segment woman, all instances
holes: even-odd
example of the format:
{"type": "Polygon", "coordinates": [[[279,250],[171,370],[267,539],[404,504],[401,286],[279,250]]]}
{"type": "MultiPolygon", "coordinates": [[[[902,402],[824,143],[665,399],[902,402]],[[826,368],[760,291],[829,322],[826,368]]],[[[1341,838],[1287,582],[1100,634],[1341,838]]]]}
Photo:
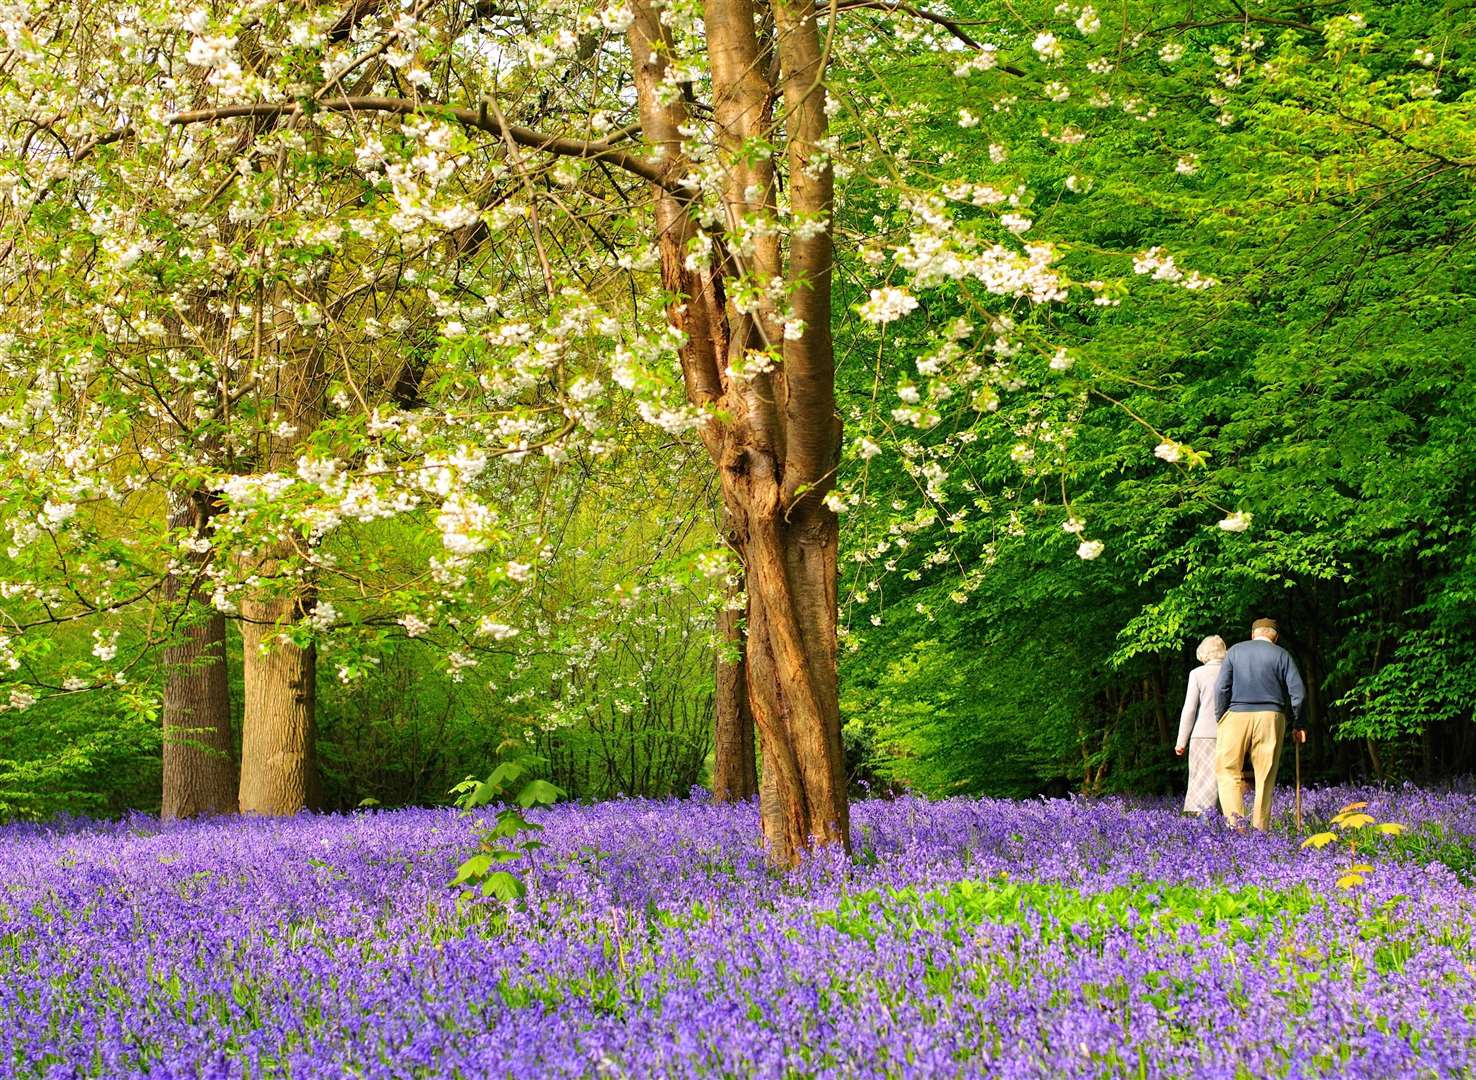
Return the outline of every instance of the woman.
{"type": "Polygon", "coordinates": [[[1181,757],[1189,750],[1189,777],[1184,809],[1186,813],[1198,814],[1215,806],[1217,801],[1216,758],[1216,684],[1227,649],[1222,637],[1212,635],[1204,639],[1197,648],[1196,656],[1202,665],[1190,672],[1186,697],[1182,712],[1175,753],[1181,757]]]}

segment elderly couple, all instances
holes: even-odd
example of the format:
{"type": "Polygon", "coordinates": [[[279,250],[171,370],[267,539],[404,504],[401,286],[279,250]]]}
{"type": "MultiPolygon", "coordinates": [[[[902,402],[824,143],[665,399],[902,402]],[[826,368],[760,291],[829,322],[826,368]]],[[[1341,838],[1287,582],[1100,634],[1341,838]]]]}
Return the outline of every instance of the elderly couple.
{"type": "Polygon", "coordinates": [[[1218,803],[1227,823],[1243,828],[1244,798],[1249,782],[1243,767],[1249,754],[1254,777],[1254,799],[1251,823],[1258,831],[1269,828],[1274,782],[1290,717],[1292,741],[1302,744],[1307,740],[1302,721],[1304,686],[1292,656],[1277,644],[1278,628],[1275,620],[1263,618],[1252,623],[1251,638],[1228,649],[1220,636],[1206,637],[1195,652],[1201,665],[1190,674],[1175,753],[1189,756],[1189,779],[1184,811],[1199,814],[1218,803]]]}

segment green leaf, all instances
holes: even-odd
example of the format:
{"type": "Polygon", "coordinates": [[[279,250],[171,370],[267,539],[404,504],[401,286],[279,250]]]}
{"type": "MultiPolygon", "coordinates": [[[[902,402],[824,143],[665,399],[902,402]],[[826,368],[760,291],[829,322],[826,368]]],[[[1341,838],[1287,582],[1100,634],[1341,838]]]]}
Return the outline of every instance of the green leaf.
{"type": "Polygon", "coordinates": [[[480,878],[489,871],[492,861],[491,856],[486,854],[480,854],[470,858],[461,864],[456,875],[449,884],[455,886],[480,878]]]}
{"type": "Polygon", "coordinates": [[[518,795],[516,800],[522,807],[527,808],[537,805],[551,805],[564,795],[563,791],[546,780],[536,779],[525,785],[518,795]]]}
{"type": "Polygon", "coordinates": [[[482,882],[481,891],[484,896],[495,897],[508,902],[521,898],[526,894],[526,888],[522,881],[508,871],[494,871],[482,882]]]}

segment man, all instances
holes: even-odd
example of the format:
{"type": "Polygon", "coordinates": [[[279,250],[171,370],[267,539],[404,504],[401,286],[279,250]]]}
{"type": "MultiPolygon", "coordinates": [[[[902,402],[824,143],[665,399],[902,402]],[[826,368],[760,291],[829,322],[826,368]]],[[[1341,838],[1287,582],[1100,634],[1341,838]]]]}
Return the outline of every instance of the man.
{"type": "Polygon", "coordinates": [[[1252,824],[1258,831],[1269,828],[1274,781],[1283,746],[1289,711],[1294,742],[1304,743],[1307,737],[1301,721],[1305,696],[1303,683],[1292,656],[1277,644],[1278,628],[1275,620],[1263,618],[1253,622],[1251,640],[1238,643],[1229,649],[1219,672],[1216,709],[1219,720],[1216,736],[1217,786],[1221,810],[1227,821],[1237,825],[1243,816],[1242,771],[1246,754],[1250,755],[1255,783],[1252,824]]]}

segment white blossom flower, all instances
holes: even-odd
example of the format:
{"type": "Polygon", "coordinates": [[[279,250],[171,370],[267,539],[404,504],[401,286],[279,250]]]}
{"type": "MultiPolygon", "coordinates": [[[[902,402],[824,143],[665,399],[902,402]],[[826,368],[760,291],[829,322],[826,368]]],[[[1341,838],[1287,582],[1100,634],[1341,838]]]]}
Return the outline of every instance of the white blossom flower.
{"type": "Polygon", "coordinates": [[[1069,370],[1074,366],[1074,358],[1069,354],[1068,350],[1063,347],[1056,350],[1049,363],[1050,370],[1062,372],[1069,370]]]}
{"type": "Polygon", "coordinates": [[[1165,42],[1159,51],[1159,57],[1165,63],[1172,64],[1177,62],[1185,56],[1186,48],[1182,43],[1175,41],[1165,42]]]}
{"type": "Polygon", "coordinates": [[[980,117],[970,109],[966,108],[959,108],[958,125],[962,128],[968,129],[977,127],[980,122],[980,117]]]}
{"type": "Polygon", "coordinates": [[[1071,535],[1079,535],[1084,532],[1085,527],[1085,523],[1073,515],[1067,518],[1062,524],[1062,530],[1071,535]]]}
{"type": "Polygon", "coordinates": [[[881,447],[871,439],[867,437],[863,437],[858,444],[858,454],[864,460],[869,460],[877,456],[881,453],[881,447]]]}
{"type": "Polygon", "coordinates": [[[547,68],[557,61],[559,55],[553,48],[541,42],[531,42],[526,47],[526,55],[529,65],[535,69],[547,68]]]}
{"type": "Polygon", "coordinates": [[[496,516],[490,509],[470,496],[462,493],[451,494],[444,502],[436,518],[436,525],[441,534],[443,545],[448,551],[461,555],[474,554],[485,550],[490,546],[489,531],[496,522],[496,516]]]}
{"type": "Polygon", "coordinates": [[[483,616],[478,623],[477,630],[478,636],[490,638],[495,641],[505,641],[517,635],[519,631],[515,627],[498,622],[490,616],[483,616]]]}
{"type": "Polygon", "coordinates": [[[1176,282],[1182,279],[1183,273],[1176,265],[1172,256],[1164,253],[1161,247],[1155,246],[1135,257],[1133,264],[1133,273],[1141,275],[1151,275],[1156,280],[1176,282]]]}
{"type": "Polygon", "coordinates": [[[1250,512],[1237,511],[1230,514],[1218,522],[1218,527],[1226,532],[1237,533],[1244,532],[1252,522],[1253,516],[1250,512]]]}
{"type": "Polygon", "coordinates": [[[1037,35],[1032,44],[1032,48],[1042,59],[1048,62],[1058,62],[1064,55],[1064,48],[1055,36],[1047,30],[1037,35]]]}
{"type": "Polygon", "coordinates": [[[1182,448],[1179,444],[1171,440],[1167,440],[1155,446],[1154,453],[1157,458],[1171,463],[1179,461],[1182,455],[1182,448]]]}
{"type": "Polygon", "coordinates": [[[44,504],[40,518],[40,522],[44,527],[56,528],[76,515],[77,505],[72,502],[55,502],[48,499],[44,504]]]}
{"type": "Polygon", "coordinates": [[[478,660],[474,657],[462,652],[453,650],[447,653],[446,657],[448,674],[452,682],[459,683],[464,680],[466,670],[477,666],[478,660]]]}
{"type": "Polygon", "coordinates": [[[904,316],[919,307],[918,301],[904,289],[889,286],[871,290],[869,300],[860,305],[859,312],[863,320],[876,324],[886,324],[904,316]]]}
{"type": "Polygon", "coordinates": [[[414,638],[421,636],[430,628],[430,623],[414,614],[407,613],[397,621],[405,630],[407,637],[414,638]]]}
{"type": "Polygon", "coordinates": [[[609,6],[600,15],[600,22],[607,29],[617,33],[624,33],[635,22],[635,17],[631,8],[626,3],[617,3],[609,6]]]}
{"type": "Polygon", "coordinates": [[[1085,36],[1092,36],[1101,29],[1101,20],[1095,8],[1089,4],[1082,8],[1075,22],[1078,31],[1085,36]]]}
{"type": "Polygon", "coordinates": [[[306,624],[316,630],[325,631],[335,625],[340,615],[334,605],[326,601],[319,601],[314,606],[312,611],[305,620],[306,624]]]}
{"type": "Polygon", "coordinates": [[[972,57],[955,66],[954,75],[958,77],[965,77],[973,72],[989,70],[997,66],[997,47],[991,44],[983,44],[972,57]]]}
{"type": "Polygon", "coordinates": [[[1101,540],[1083,540],[1079,545],[1076,552],[1079,558],[1088,561],[1096,559],[1103,553],[1105,546],[1101,540]]]}
{"type": "Polygon", "coordinates": [[[228,35],[214,35],[212,36],[197,36],[193,41],[185,57],[186,62],[195,66],[211,69],[224,68],[232,62],[231,54],[235,46],[235,39],[228,35]]]}
{"type": "Polygon", "coordinates": [[[1182,156],[1178,158],[1175,168],[1177,174],[1185,176],[1191,176],[1197,173],[1199,166],[1199,160],[1197,155],[1191,153],[1182,156]]]}
{"type": "Polygon", "coordinates": [[[94,656],[104,663],[110,662],[116,657],[118,650],[117,645],[118,631],[113,631],[111,635],[105,639],[100,629],[95,629],[92,633],[94,644],[91,651],[94,656]]]}

